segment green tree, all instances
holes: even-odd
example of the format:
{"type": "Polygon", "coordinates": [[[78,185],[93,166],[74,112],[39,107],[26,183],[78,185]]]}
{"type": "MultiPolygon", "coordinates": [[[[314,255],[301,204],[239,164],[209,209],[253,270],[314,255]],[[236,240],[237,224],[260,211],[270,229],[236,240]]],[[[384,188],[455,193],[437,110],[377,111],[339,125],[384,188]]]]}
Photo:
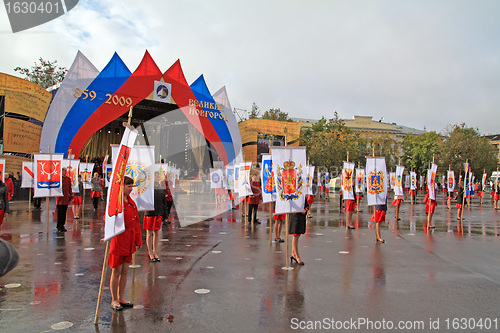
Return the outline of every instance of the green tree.
{"type": "Polygon", "coordinates": [[[263,115],[262,114],[262,119],[276,120],[281,121],[289,121],[289,122],[293,121],[286,112],[280,110],[280,108],[274,109],[272,108],[266,111],[265,111],[263,115]]]}
{"type": "Polygon", "coordinates": [[[402,160],[407,170],[413,170],[420,175],[424,175],[430,164],[434,160],[437,165],[441,164],[439,161],[440,153],[441,137],[436,132],[432,131],[417,135],[409,133],[405,137],[402,144],[403,154],[403,158],[402,160]]]}
{"type": "Polygon", "coordinates": [[[451,167],[452,171],[464,173],[463,162],[469,161],[471,170],[477,177],[481,177],[484,170],[489,174],[496,169],[498,162],[496,149],[491,145],[485,137],[481,136],[477,129],[469,127],[462,123],[461,125],[454,125],[446,131],[446,135],[443,140],[441,146],[443,168],[451,167]]]}
{"type": "Polygon", "coordinates": [[[384,134],[372,138],[366,139],[367,142],[366,147],[368,147],[367,156],[372,156],[374,152],[375,156],[381,156],[385,157],[386,163],[386,167],[388,172],[395,171],[395,167],[399,164],[400,150],[400,144],[394,139],[388,135],[384,134]]]}
{"type": "Polygon", "coordinates": [[[46,61],[40,57],[38,65],[35,61],[35,65],[30,68],[25,68],[17,67],[13,70],[20,73],[25,76],[23,78],[27,80],[37,84],[46,89],[61,82],[64,78],[68,70],[64,67],[57,66],[57,60],[53,61],[46,61]]]}
{"type": "Polygon", "coordinates": [[[260,110],[256,103],[254,102],[253,102],[248,119],[258,119],[260,116],[260,110]]]}

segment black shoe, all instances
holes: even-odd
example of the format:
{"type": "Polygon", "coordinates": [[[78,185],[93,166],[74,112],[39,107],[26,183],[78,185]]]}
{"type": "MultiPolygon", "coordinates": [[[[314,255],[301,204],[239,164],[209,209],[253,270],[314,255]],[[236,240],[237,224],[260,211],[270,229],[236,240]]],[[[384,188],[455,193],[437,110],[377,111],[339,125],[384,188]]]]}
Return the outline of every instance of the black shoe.
{"type": "Polygon", "coordinates": [[[115,311],[119,311],[123,310],[123,309],[122,305],[115,306],[112,304],[111,303],[111,308],[115,311]]]}
{"type": "Polygon", "coordinates": [[[348,224],[347,228],[351,230],[355,229],[357,228],[353,226],[349,226],[348,224]]]}
{"type": "Polygon", "coordinates": [[[280,238],[279,241],[279,243],[284,243],[285,241],[285,240],[280,238]]]}
{"type": "Polygon", "coordinates": [[[133,308],[134,305],[131,302],[123,303],[120,302],[120,306],[123,308],[133,308]]]}
{"type": "Polygon", "coordinates": [[[253,224],[261,224],[261,222],[257,220],[253,222],[255,223],[253,224]]]}
{"type": "Polygon", "coordinates": [[[161,260],[158,258],[154,258],[155,263],[156,262],[160,262],[161,260]]]}
{"type": "Polygon", "coordinates": [[[302,261],[302,262],[297,263],[302,266],[306,264],[302,261]]]}
{"type": "Polygon", "coordinates": [[[297,259],[294,257],[292,255],[290,258],[292,264],[294,260],[297,264],[298,263],[297,259]]]}
{"type": "Polygon", "coordinates": [[[150,257],[149,262],[154,263],[152,262],[156,262],[156,259],[155,258],[151,258],[150,257]]]}
{"type": "Polygon", "coordinates": [[[377,239],[377,241],[375,242],[380,243],[385,243],[385,240],[381,239],[377,239]]]}

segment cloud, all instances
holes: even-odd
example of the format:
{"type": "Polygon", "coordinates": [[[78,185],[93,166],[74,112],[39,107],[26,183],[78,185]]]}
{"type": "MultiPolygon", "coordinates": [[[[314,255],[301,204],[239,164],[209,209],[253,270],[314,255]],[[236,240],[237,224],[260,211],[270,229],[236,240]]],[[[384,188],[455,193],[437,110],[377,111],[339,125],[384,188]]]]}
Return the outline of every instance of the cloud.
{"type": "Polygon", "coordinates": [[[79,48],[101,70],[116,50],[131,70],[135,70],[147,48],[163,72],[179,58],[189,83],[203,73],[212,93],[225,84],[233,107],[250,110],[253,101],[264,111],[270,108],[279,108],[294,117],[314,118],[331,117],[336,110],[342,118],[350,118],[354,115],[370,115],[410,127],[440,131],[450,124],[463,123],[479,128],[482,133],[498,133],[498,128],[492,120],[499,104],[500,68],[500,25],[496,16],[500,9],[500,3],[496,1],[471,2],[467,1],[308,1],[264,1],[242,2],[217,0],[213,1],[101,1],[79,2],[72,11],[60,18],[24,33],[13,34],[2,19],[0,25],[2,45],[9,45],[9,51],[0,55],[1,71],[12,74],[13,67],[28,67],[40,57],[59,60],[59,64],[69,67],[79,48]]]}

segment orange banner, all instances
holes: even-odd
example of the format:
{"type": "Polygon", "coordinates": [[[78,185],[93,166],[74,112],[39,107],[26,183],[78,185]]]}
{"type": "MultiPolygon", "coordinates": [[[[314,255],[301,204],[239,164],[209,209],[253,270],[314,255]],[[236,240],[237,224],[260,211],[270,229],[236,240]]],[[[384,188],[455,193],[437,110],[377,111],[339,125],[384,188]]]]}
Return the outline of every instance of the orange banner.
{"type": "Polygon", "coordinates": [[[13,152],[31,154],[39,151],[39,145],[42,127],[26,121],[8,117],[4,117],[4,130],[3,134],[4,142],[4,152],[13,152]]]}
{"type": "Polygon", "coordinates": [[[5,112],[23,115],[36,119],[43,122],[45,118],[52,96],[49,92],[36,84],[20,78],[6,74],[0,72],[0,95],[5,96],[5,112]]]}

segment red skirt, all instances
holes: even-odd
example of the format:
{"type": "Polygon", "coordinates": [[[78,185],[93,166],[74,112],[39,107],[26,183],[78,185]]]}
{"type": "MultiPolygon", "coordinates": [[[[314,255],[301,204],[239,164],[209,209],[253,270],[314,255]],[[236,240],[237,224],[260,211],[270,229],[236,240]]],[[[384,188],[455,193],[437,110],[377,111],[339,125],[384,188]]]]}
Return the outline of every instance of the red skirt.
{"type": "Polygon", "coordinates": [[[72,205],[82,205],[82,197],[78,196],[79,197],[73,197],[72,201],[71,202],[72,205]]]}
{"type": "Polygon", "coordinates": [[[400,206],[402,201],[401,199],[394,199],[392,203],[393,206],[400,206]]]}
{"type": "Polygon", "coordinates": [[[345,203],[345,211],[354,211],[356,203],[354,200],[346,200],[345,203]]]}
{"type": "Polygon", "coordinates": [[[162,216],[144,216],[143,223],[143,229],[148,230],[161,230],[162,216]]]}
{"type": "Polygon", "coordinates": [[[101,196],[101,192],[99,191],[92,191],[91,189],[91,195],[89,196],[94,197],[99,197],[101,196]]]}
{"type": "Polygon", "coordinates": [[[416,195],[416,190],[410,190],[409,193],[411,195],[416,195]]]}
{"type": "Polygon", "coordinates": [[[286,216],[286,214],[274,214],[273,217],[273,219],[278,220],[285,220],[286,216]]]}
{"type": "Polygon", "coordinates": [[[306,195],[307,203],[311,204],[315,202],[315,198],[314,195],[306,195]]]}
{"type": "Polygon", "coordinates": [[[455,207],[458,209],[460,209],[464,206],[461,204],[456,204],[455,207]]]}
{"type": "Polygon", "coordinates": [[[483,195],[483,191],[477,191],[477,195],[478,197],[482,197],[483,195]]]}
{"type": "Polygon", "coordinates": [[[499,200],[500,195],[495,193],[494,196],[494,200],[497,201],[499,200]]]}
{"type": "Polygon", "coordinates": [[[382,211],[376,210],[375,215],[375,221],[376,223],[385,222],[386,215],[386,211],[382,211]]]}
{"type": "Polygon", "coordinates": [[[437,201],[435,200],[429,200],[426,206],[425,212],[428,213],[433,213],[435,212],[435,208],[437,205],[437,201]]]}
{"type": "Polygon", "coordinates": [[[119,256],[111,254],[109,254],[109,256],[108,263],[111,268],[116,268],[123,264],[124,263],[131,263],[132,259],[132,255],[126,256],[119,256]]]}

